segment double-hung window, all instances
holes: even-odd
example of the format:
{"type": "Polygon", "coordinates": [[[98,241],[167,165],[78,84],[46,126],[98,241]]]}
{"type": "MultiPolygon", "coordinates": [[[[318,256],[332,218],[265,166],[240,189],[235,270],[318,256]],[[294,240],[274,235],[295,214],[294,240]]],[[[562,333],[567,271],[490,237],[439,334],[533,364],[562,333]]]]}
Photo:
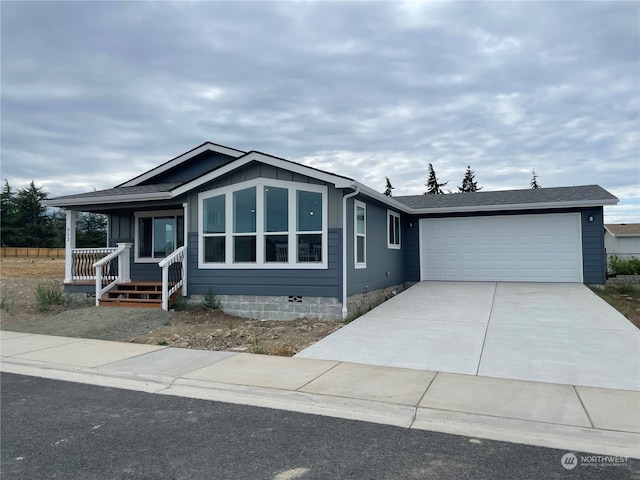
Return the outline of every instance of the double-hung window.
{"type": "Polygon", "coordinates": [[[400,249],[401,245],[400,222],[400,215],[396,212],[389,210],[387,212],[387,238],[388,248],[393,249],[400,249]]]}
{"type": "Polygon", "coordinates": [[[140,263],[149,262],[158,262],[170,254],[178,248],[184,245],[184,216],[182,210],[173,210],[171,211],[135,212],[135,261],[140,263]]]}
{"type": "Polygon", "coordinates": [[[261,178],[223,188],[199,193],[199,268],[327,268],[327,186],[261,178]]]}
{"type": "Polygon", "coordinates": [[[354,201],[354,246],[355,268],[366,268],[366,204],[359,201],[354,201]]]}

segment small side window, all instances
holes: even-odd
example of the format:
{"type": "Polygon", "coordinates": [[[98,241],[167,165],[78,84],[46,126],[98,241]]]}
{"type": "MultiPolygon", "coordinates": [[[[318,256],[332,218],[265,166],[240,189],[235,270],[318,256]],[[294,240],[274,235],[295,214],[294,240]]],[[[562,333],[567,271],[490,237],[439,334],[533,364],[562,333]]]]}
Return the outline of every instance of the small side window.
{"type": "Polygon", "coordinates": [[[388,248],[399,249],[401,245],[401,238],[400,215],[393,211],[387,210],[387,234],[388,248]]]}

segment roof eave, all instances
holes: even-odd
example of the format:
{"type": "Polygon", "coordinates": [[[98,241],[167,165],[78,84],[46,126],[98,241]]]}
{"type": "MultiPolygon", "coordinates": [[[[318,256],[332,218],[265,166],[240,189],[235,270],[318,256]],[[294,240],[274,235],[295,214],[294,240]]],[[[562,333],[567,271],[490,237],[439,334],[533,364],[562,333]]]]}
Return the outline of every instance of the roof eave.
{"type": "Polygon", "coordinates": [[[161,200],[168,200],[174,197],[170,192],[155,192],[153,193],[122,195],[114,195],[99,197],[84,197],[69,199],[52,199],[45,201],[45,205],[51,207],[68,207],[75,206],[111,204],[126,202],[135,202],[161,200]]]}
{"type": "Polygon", "coordinates": [[[411,208],[404,204],[396,200],[392,196],[387,196],[362,184],[358,182],[352,182],[349,186],[351,188],[358,188],[361,193],[380,201],[392,207],[405,213],[411,213],[411,208]]]}
{"type": "Polygon", "coordinates": [[[487,211],[511,211],[522,210],[545,209],[576,208],[574,207],[596,207],[610,205],[617,205],[618,199],[609,199],[607,200],[591,200],[579,201],[557,202],[546,202],[519,204],[491,205],[473,206],[447,207],[443,207],[429,208],[425,207],[421,208],[412,208],[410,213],[415,214],[444,213],[476,212],[487,211]]]}

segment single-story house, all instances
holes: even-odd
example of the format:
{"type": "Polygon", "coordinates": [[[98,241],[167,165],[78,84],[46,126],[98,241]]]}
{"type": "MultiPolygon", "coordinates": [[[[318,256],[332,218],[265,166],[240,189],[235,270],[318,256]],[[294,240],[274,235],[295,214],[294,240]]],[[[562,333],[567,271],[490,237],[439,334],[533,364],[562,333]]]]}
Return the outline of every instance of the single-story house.
{"type": "Polygon", "coordinates": [[[452,194],[389,197],[347,177],[256,151],[246,152],[207,142],[111,189],[53,198],[47,204],[67,210],[65,289],[71,292],[95,292],[97,304],[126,304],[137,299],[150,304],[161,300],[165,310],[180,295],[197,299],[210,292],[216,295],[225,310],[249,317],[265,319],[286,319],[309,316],[337,319],[347,317],[375,297],[388,296],[406,285],[423,280],[605,283],[606,263],[603,234],[603,206],[616,204],[618,199],[598,185],[452,194]],[[108,215],[108,248],[75,249],[75,221],[78,211],[108,215]]]}
{"type": "Polygon", "coordinates": [[[640,258],[640,223],[627,223],[623,224],[605,224],[604,235],[606,254],[609,256],[614,255],[623,258],[635,257],[640,258]]]}

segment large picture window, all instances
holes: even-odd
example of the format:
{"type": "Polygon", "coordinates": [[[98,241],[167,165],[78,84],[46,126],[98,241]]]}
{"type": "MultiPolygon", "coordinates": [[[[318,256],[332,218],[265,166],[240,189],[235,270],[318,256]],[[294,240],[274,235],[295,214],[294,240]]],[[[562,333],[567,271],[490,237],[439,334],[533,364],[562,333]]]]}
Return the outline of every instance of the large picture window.
{"type": "Polygon", "coordinates": [[[254,268],[326,268],[327,222],[327,187],[320,185],[295,183],[263,178],[200,194],[199,257],[199,268],[240,268],[250,266],[254,268]]]}
{"type": "Polygon", "coordinates": [[[184,218],[182,209],[174,211],[135,212],[135,258],[136,262],[158,262],[170,254],[178,248],[184,245],[184,218]]]}

